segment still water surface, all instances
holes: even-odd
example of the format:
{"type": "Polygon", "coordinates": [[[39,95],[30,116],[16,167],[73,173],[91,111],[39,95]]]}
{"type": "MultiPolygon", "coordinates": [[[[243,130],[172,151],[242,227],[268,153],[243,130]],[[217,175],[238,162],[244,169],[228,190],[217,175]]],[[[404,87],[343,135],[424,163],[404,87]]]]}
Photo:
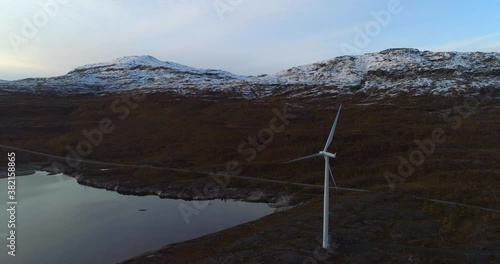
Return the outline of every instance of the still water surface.
{"type": "Polygon", "coordinates": [[[0,263],[49,263],[53,264],[80,263],[114,263],[125,260],[144,252],[156,249],[168,244],[198,237],[253,220],[272,213],[274,209],[265,204],[261,204],[230,201],[210,201],[208,206],[199,211],[199,215],[192,215],[188,225],[179,210],[179,204],[184,203],[194,209],[193,203],[180,200],[160,199],[155,196],[142,197],[121,195],[114,192],[79,185],[74,178],[62,175],[51,176],[44,172],[38,172],[33,175],[16,178],[17,195],[16,236],[16,257],[9,256],[5,235],[8,231],[7,222],[7,179],[0,179],[0,235],[0,254],[0,263]]]}

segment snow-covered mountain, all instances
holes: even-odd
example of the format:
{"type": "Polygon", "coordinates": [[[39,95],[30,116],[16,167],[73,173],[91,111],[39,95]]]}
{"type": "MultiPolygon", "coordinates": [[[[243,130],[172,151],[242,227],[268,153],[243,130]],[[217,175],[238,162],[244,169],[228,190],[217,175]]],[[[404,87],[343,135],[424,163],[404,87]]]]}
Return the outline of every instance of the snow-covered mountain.
{"type": "Polygon", "coordinates": [[[285,81],[286,84],[312,84],[322,86],[323,90],[334,90],[340,93],[352,93],[359,92],[392,94],[402,92],[410,92],[414,94],[422,94],[426,93],[447,95],[452,92],[458,92],[470,89],[487,88],[495,88],[500,89],[500,53],[470,52],[466,53],[454,52],[440,52],[420,51],[416,49],[389,49],[376,53],[370,53],[359,56],[344,56],[307,65],[295,67],[278,73],[267,78],[271,81],[280,82],[285,81]]]}
{"type": "Polygon", "coordinates": [[[204,89],[208,88],[215,89],[220,86],[223,86],[230,82],[247,78],[249,76],[239,76],[220,70],[202,69],[194,68],[183,65],[177,63],[160,61],[151,56],[130,56],[116,59],[110,62],[87,65],[79,67],[62,76],[47,78],[31,78],[10,82],[5,85],[0,85],[0,89],[19,90],[37,93],[41,93],[45,92],[52,93],[70,94],[77,93],[99,93],[120,92],[135,89],[169,89],[180,92],[183,90],[198,89],[204,89]]]}
{"type": "Polygon", "coordinates": [[[120,92],[136,89],[146,92],[157,91],[169,91],[185,94],[194,94],[204,91],[232,92],[243,97],[264,96],[279,94],[294,96],[317,96],[321,94],[349,94],[362,92],[377,95],[390,95],[403,92],[409,92],[416,95],[425,94],[438,94],[445,95],[470,89],[491,88],[500,89],[500,53],[468,52],[470,53],[421,51],[414,49],[390,49],[379,52],[356,56],[343,56],[311,64],[296,67],[270,75],[258,76],[242,76],[219,70],[193,68],[176,63],[160,61],[150,56],[135,56],[119,58],[111,62],[87,65],[77,68],[62,76],[50,78],[32,78],[10,82],[0,83],[0,90],[13,92],[18,91],[58,94],[62,95],[84,93],[105,93],[120,92]]]}

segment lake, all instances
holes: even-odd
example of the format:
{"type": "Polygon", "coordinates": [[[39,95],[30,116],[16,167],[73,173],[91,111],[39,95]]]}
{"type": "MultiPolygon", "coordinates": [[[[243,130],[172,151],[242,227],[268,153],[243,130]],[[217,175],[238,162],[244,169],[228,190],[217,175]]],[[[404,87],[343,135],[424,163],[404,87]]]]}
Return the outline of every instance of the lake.
{"type": "MultiPolygon", "coordinates": [[[[160,248],[165,245],[198,237],[257,219],[272,213],[274,209],[265,204],[215,200],[209,201],[209,205],[199,211],[198,215],[191,215],[189,225],[178,208],[181,202],[194,209],[193,202],[179,200],[161,199],[155,196],[133,196],[121,195],[115,192],[79,185],[74,178],[62,175],[52,176],[44,172],[36,172],[35,175],[16,177],[17,198],[16,229],[16,258],[8,255],[7,241],[5,235],[0,239],[0,263],[41,263],[60,264],[116,263],[130,258],[142,253],[160,248]]],[[[0,234],[8,234],[7,191],[7,179],[0,179],[0,234]]]]}

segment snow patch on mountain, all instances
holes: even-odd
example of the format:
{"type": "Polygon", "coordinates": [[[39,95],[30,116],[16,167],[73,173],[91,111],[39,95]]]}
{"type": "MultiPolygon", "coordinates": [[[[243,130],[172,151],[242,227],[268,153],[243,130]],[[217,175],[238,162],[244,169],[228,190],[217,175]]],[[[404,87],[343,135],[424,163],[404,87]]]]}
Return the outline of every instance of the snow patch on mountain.
{"type": "Polygon", "coordinates": [[[102,93],[121,92],[134,89],[147,89],[151,90],[166,89],[181,93],[191,90],[217,89],[232,82],[248,78],[248,76],[242,76],[233,74],[222,70],[204,69],[195,68],[172,62],[163,62],[151,56],[130,56],[116,59],[110,62],[85,65],[74,69],[65,75],[51,78],[32,78],[10,82],[6,85],[0,86],[1,88],[19,91],[25,91],[39,93],[56,93],[67,94],[90,93],[102,93]]]}
{"type": "Polygon", "coordinates": [[[76,68],[65,75],[51,78],[34,78],[0,83],[0,90],[13,92],[24,91],[35,93],[51,93],[64,95],[83,93],[109,93],[140,89],[145,92],[168,91],[184,94],[196,94],[201,91],[230,92],[242,97],[256,97],[278,95],[309,97],[324,95],[363,93],[378,95],[391,95],[399,93],[411,93],[415,95],[432,94],[447,95],[472,89],[491,88],[500,89],[500,53],[466,52],[440,52],[420,51],[416,49],[389,49],[380,52],[354,56],[343,56],[306,65],[294,67],[271,75],[251,76],[236,75],[222,70],[204,69],[195,68],[172,62],[161,61],[151,56],[132,56],[119,58],[109,62],[86,65],[76,68]]]}
{"type": "Polygon", "coordinates": [[[308,85],[312,84],[324,87],[331,87],[342,93],[357,92],[376,92],[381,93],[390,92],[411,92],[439,94],[446,94],[452,91],[482,88],[500,88],[500,53],[493,53],[471,52],[467,53],[453,52],[440,52],[420,51],[416,49],[391,49],[380,52],[356,56],[343,56],[311,64],[291,68],[266,77],[260,81],[279,83],[279,84],[308,85]]]}

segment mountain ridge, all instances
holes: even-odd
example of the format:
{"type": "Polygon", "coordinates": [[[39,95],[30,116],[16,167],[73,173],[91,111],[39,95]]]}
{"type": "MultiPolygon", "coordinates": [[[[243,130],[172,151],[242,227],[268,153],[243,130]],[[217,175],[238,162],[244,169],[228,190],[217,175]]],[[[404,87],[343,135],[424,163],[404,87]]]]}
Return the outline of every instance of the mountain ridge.
{"type": "Polygon", "coordinates": [[[400,93],[448,95],[472,89],[491,88],[500,89],[500,53],[492,52],[435,52],[404,48],[395,48],[373,53],[341,56],[309,64],[297,66],[272,74],[255,76],[238,75],[221,70],[195,68],[169,61],[161,61],[149,55],[120,57],[112,61],[80,66],[61,76],[46,78],[31,78],[14,81],[0,82],[0,90],[11,92],[21,91],[35,93],[52,93],[64,95],[88,93],[106,93],[121,92],[138,89],[144,92],[168,91],[181,94],[196,94],[201,91],[222,92],[232,92],[241,97],[267,96],[291,93],[295,96],[315,96],[327,94],[342,94],[367,93],[371,95],[390,95],[400,93]]]}

